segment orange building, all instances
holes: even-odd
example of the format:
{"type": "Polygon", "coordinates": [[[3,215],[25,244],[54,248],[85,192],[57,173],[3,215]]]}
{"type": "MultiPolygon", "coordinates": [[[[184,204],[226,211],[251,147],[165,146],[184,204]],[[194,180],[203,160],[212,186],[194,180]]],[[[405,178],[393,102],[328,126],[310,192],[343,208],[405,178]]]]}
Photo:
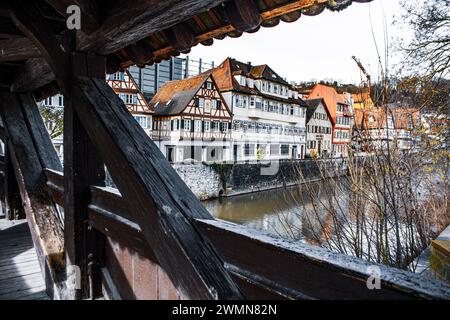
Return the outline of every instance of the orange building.
{"type": "Polygon", "coordinates": [[[316,84],[308,95],[307,100],[322,98],[324,100],[329,112],[331,116],[331,121],[333,126],[332,141],[333,148],[332,155],[334,157],[347,156],[348,148],[351,142],[352,137],[353,115],[352,100],[349,94],[340,94],[332,87],[321,84],[316,84]]]}

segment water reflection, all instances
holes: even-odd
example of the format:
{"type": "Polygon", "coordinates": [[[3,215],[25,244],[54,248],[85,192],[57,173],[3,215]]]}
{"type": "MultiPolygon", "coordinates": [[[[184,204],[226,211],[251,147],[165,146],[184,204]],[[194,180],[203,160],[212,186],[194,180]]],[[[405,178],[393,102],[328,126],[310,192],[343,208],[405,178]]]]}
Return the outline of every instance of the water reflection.
{"type": "MultiPolygon", "coordinates": [[[[204,202],[205,207],[217,218],[248,226],[248,227],[264,231],[272,234],[299,239],[308,238],[309,230],[305,226],[310,224],[304,223],[303,211],[312,209],[311,199],[304,194],[301,185],[289,188],[272,190],[226,198],[207,201],[204,202]]],[[[318,198],[322,195],[324,190],[319,190],[321,186],[315,185],[318,198]]]]}

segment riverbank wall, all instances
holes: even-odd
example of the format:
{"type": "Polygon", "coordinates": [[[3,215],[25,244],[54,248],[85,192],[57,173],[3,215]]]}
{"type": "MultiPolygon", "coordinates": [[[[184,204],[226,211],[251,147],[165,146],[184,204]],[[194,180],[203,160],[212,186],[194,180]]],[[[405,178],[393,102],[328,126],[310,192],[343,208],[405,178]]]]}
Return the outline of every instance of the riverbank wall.
{"type": "Polygon", "coordinates": [[[317,181],[333,176],[345,174],[346,170],[344,160],[309,160],[287,161],[257,162],[227,163],[214,164],[202,163],[174,164],[173,167],[187,185],[200,200],[206,200],[221,197],[226,197],[285,187],[305,183],[317,181]]]}

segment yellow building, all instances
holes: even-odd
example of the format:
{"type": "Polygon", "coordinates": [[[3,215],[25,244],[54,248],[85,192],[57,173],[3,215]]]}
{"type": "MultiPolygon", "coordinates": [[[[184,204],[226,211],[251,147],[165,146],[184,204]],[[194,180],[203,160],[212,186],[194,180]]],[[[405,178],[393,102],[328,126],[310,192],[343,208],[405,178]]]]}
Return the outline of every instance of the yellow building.
{"type": "Polygon", "coordinates": [[[374,107],[375,106],[373,101],[368,91],[365,92],[358,93],[352,95],[353,101],[353,108],[356,110],[361,109],[359,110],[366,109],[370,109],[374,107]]]}

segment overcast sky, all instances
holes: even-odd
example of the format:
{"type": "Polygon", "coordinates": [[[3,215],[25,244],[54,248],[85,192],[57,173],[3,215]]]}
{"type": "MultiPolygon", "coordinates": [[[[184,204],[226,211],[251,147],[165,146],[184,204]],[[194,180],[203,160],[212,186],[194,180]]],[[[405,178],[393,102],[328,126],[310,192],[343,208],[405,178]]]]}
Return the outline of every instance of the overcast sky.
{"type": "Polygon", "coordinates": [[[250,61],[254,64],[268,64],[281,76],[290,81],[302,81],[332,79],[347,83],[353,83],[357,84],[361,82],[360,72],[352,58],[353,54],[358,57],[376,80],[378,72],[378,61],[375,44],[372,34],[372,25],[378,47],[382,54],[385,44],[383,23],[386,21],[389,37],[398,36],[398,31],[392,26],[393,16],[399,12],[399,0],[375,0],[371,3],[367,4],[354,3],[348,8],[340,12],[333,12],[326,10],[320,15],[311,17],[303,16],[297,21],[293,23],[286,23],[282,22],[274,28],[261,28],[257,33],[245,34],[239,38],[227,38],[223,40],[216,40],[213,46],[207,47],[200,45],[193,48],[189,56],[195,59],[200,58],[218,63],[222,62],[226,57],[233,57],[243,62],[250,61]]]}

